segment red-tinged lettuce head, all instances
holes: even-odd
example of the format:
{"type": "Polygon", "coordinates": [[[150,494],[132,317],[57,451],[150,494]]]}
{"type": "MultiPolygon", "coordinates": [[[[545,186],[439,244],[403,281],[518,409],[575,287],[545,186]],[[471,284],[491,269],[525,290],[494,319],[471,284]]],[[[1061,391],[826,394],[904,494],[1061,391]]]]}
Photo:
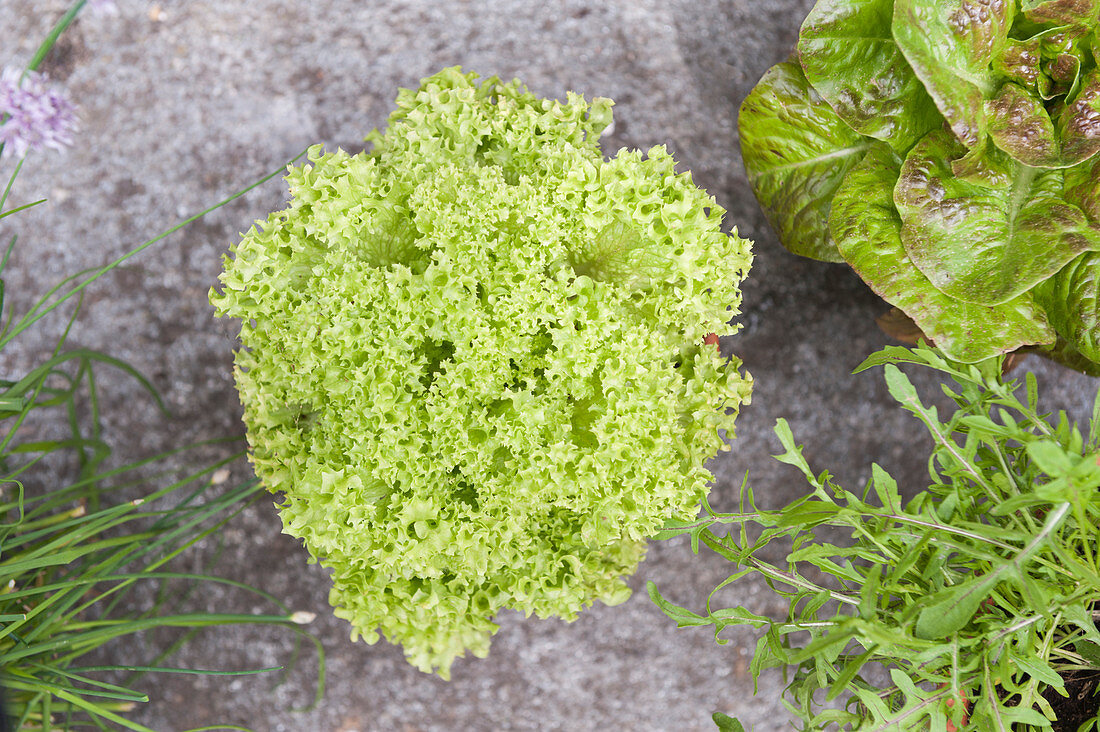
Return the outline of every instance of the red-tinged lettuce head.
{"type": "Polygon", "coordinates": [[[648,538],[669,518],[692,518],[711,478],[703,465],[721,449],[750,387],[749,378],[703,342],[708,333],[729,334],[751,258],[749,242],[719,230],[723,210],[659,147],[603,160],[597,140],[611,119],[611,101],[570,95],[565,103],[534,97],[517,82],[505,84],[451,68],[401,92],[385,133],[372,135],[373,150],[353,155],[312,148],[307,165],[289,170],[290,205],[250,230],[226,260],[221,291],[210,296],[219,314],[243,321],[236,372],[255,469],[271,491],[280,493],[283,524],[333,575],[330,602],[369,643],[382,636],[403,645],[411,663],[447,677],[452,661],[467,650],[483,657],[501,608],[570,619],[595,600],[617,603],[630,594],[622,578],[637,568],[648,538]]]}
{"type": "Polygon", "coordinates": [[[785,247],[799,255],[850,264],[875,292],[902,311],[928,339],[955,360],[975,362],[1023,348],[1043,352],[1075,368],[1100,376],[1100,0],[818,0],[801,28],[796,56],[770,69],[742,105],[739,122],[742,151],[750,183],[785,247]]]}

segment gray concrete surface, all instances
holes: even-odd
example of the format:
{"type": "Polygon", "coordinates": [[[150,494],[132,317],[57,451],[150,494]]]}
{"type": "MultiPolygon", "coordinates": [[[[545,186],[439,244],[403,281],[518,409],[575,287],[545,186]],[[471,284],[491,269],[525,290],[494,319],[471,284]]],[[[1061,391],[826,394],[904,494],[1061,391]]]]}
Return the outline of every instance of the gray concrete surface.
{"type": "MultiPolygon", "coordinates": [[[[742,415],[733,451],[713,461],[715,506],[731,506],[745,470],[762,502],[777,506],[802,492],[797,474],[767,457],[779,448],[770,430],[777,416],[786,416],[814,466],[829,467],[851,486],[867,477],[872,460],[887,466],[910,490],[920,486],[926,444],[918,424],[892,405],[878,374],[848,375],[863,357],[887,342],[871,321],[886,308],[846,268],[800,260],[781,250],[758,209],[741,170],[735,122],[737,105],[766,68],[786,56],[812,0],[375,0],[161,0],[116,0],[120,14],[83,17],[66,35],[44,68],[70,89],[81,110],[83,126],[74,150],[30,159],[14,193],[19,202],[47,196],[49,203],[0,223],[0,234],[21,236],[7,278],[9,302],[21,310],[62,276],[104,262],[278,166],[314,141],[357,151],[364,133],[384,122],[397,89],[452,63],[485,75],[520,76],[536,94],[561,97],[569,90],[615,98],[616,127],[605,149],[665,144],[729,212],[727,221],[756,242],[756,264],[745,290],[742,334],[726,346],[741,356],[757,381],[753,403],[742,415]]],[[[318,613],[312,628],[326,648],[328,685],[323,703],[311,712],[294,711],[313,697],[315,659],[308,647],[285,684],[274,677],[159,677],[144,682],[151,700],[133,718],[162,731],[227,722],[261,731],[478,730],[709,730],[712,711],[732,713],[760,732],[788,728],[777,675],[766,676],[755,699],[747,669],[755,636],[734,631],[720,647],[706,631],[678,630],[645,598],[644,581],[653,580],[673,600],[697,608],[727,570],[714,556],[694,557],[683,540],[655,544],[631,585],[638,591],[624,606],[592,608],[571,624],[504,614],[489,658],[459,661],[449,684],[413,670],[394,646],[350,643],[346,626],[328,613],[326,576],[280,528],[269,499],[238,517],[224,533],[214,570],[283,597],[291,609],[318,613]]],[[[166,396],[175,416],[165,422],[130,380],[103,372],[108,438],[123,446],[122,457],[138,457],[197,439],[243,432],[230,373],[235,324],[213,320],[206,294],[220,270],[220,257],[239,232],[286,200],[282,185],[275,180],[151,249],[89,291],[72,343],[110,350],[149,375],[166,396]]],[[[202,634],[174,662],[223,669],[285,664],[292,650],[292,636],[281,631],[240,628],[202,634]]],[[[0,65],[25,63],[65,1],[0,0],[0,65]]],[[[1086,413],[1094,385],[1088,380],[1031,358],[1047,404],[1086,413]]],[[[3,355],[0,372],[23,370],[48,349],[64,323],[53,320],[3,355]]],[[[235,592],[211,588],[193,599],[192,607],[270,611],[235,592]]],[[[729,596],[759,612],[778,613],[782,607],[759,584],[738,585],[729,596]]],[[[136,663],[168,636],[112,647],[114,661],[136,663]]],[[[204,546],[184,566],[208,566],[219,547],[204,546]]]]}

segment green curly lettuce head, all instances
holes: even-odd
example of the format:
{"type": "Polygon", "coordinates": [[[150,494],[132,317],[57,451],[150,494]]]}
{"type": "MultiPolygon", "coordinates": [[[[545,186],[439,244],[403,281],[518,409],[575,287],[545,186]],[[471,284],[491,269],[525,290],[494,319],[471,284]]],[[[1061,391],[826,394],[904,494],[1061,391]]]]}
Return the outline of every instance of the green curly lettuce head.
{"type": "Polygon", "coordinates": [[[288,170],[291,204],[249,231],[226,259],[221,292],[210,293],[218,314],[243,321],[235,372],[255,468],[269,490],[283,494],[279,506],[286,533],[299,538],[334,578],[329,600],[358,636],[401,643],[411,664],[447,678],[452,661],[467,650],[484,657],[501,608],[570,619],[596,599],[613,605],[630,594],[622,576],[635,570],[651,537],[666,519],[694,517],[711,477],[703,465],[724,446],[721,430],[731,435],[737,408],[748,401],[751,380],[703,338],[735,331],[726,321],[740,302],[739,284],[751,264],[750,242],[719,231],[723,209],[681,173],[663,147],[602,159],[597,138],[611,120],[611,101],[570,95],[565,103],[537,98],[516,82],[506,84],[449,68],[400,93],[385,134],[372,134],[373,151],[354,155],[311,148],[308,164],[288,170]]]}

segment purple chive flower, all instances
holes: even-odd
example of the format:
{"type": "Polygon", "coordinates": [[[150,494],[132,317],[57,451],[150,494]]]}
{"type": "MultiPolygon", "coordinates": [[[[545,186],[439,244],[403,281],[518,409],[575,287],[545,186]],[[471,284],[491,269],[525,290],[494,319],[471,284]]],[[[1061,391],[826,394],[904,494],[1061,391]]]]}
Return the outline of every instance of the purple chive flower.
{"type": "Polygon", "coordinates": [[[60,150],[73,144],[73,134],[77,128],[76,108],[64,90],[48,84],[46,75],[35,72],[27,72],[25,76],[21,69],[6,67],[0,75],[0,142],[3,146],[3,157],[23,158],[29,151],[40,151],[47,149],[60,150]]]}

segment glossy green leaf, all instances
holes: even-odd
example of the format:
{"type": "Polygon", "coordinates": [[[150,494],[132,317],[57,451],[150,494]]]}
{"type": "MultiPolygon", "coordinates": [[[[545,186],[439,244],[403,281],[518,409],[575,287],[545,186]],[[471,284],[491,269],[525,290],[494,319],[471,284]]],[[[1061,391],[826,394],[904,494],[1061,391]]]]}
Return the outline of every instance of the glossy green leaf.
{"type": "Polygon", "coordinates": [[[957,300],[941,292],[912,264],[901,243],[901,221],[893,202],[893,188],[900,171],[900,163],[887,146],[874,147],[859,165],[852,169],[834,199],[829,225],[841,253],[852,267],[876,293],[905,312],[946,355],[959,361],[974,362],[1014,350],[1022,345],[1051,342],[1055,337],[1043,313],[1026,294],[997,306],[983,306],[957,300]]]}
{"type": "Polygon", "coordinates": [[[862,134],[888,142],[895,150],[904,151],[941,121],[940,114],[891,36],[893,0],[819,0],[802,25],[798,46],[799,57],[806,76],[815,89],[851,127],[862,134]]]}
{"type": "Polygon", "coordinates": [[[1084,163],[1064,171],[1064,197],[1070,203],[1082,209],[1090,222],[1095,228],[1100,229],[1100,155],[1084,163]]]}
{"type": "Polygon", "coordinates": [[[1081,72],[1081,59],[1073,53],[1067,52],[1058,52],[1045,55],[1042,67],[1043,75],[1049,82],[1045,85],[1048,89],[1042,98],[1048,100],[1076,93],[1081,72]]]}
{"type": "Polygon", "coordinates": [[[953,160],[950,165],[953,174],[960,180],[983,185],[993,185],[1006,188],[1010,186],[1015,173],[1015,169],[1012,159],[1006,155],[990,154],[990,144],[984,144],[978,147],[970,149],[960,158],[953,160]]]}
{"type": "Polygon", "coordinates": [[[990,152],[986,177],[976,174],[965,180],[956,177],[951,164],[966,152],[948,133],[936,130],[920,141],[906,158],[893,196],[903,223],[902,242],[910,258],[938,289],[957,299],[985,305],[997,305],[1012,300],[1051,276],[1081,252],[1100,248],[1100,233],[1091,225],[1082,209],[1063,200],[1063,173],[1059,170],[1041,170],[999,160],[996,152],[990,152]]]}
{"type": "Polygon", "coordinates": [[[1100,80],[1095,69],[1082,77],[1082,70],[1090,67],[1087,28],[1095,27],[1098,0],[1054,0],[1022,4],[1029,38],[1008,38],[1015,14],[1015,3],[1002,0],[898,0],[895,5],[893,31],[898,45],[936,103],[958,140],[968,148],[980,148],[988,133],[1002,150],[1026,165],[1042,167],[1070,167],[1100,152],[1100,80]]]}
{"type": "Polygon", "coordinates": [[[1100,72],[1095,69],[1082,78],[1079,90],[1073,98],[1056,117],[1056,125],[1058,134],[1061,139],[1063,162],[1068,165],[1076,164],[1089,159],[1100,152],[1100,72]]]}
{"type": "Polygon", "coordinates": [[[1068,27],[1064,25],[1055,25],[1035,34],[1040,40],[1040,54],[1043,61],[1043,70],[1060,89],[1059,94],[1067,94],[1080,72],[1082,55],[1088,52],[1089,40],[1087,31],[1081,28],[1068,27]]]}
{"type": "Polygon", "coordinates": [[[1100,253],[1090,252],[1076,258],[1046,282],[1034,290],[1038,302],[1045,310],[1052,327],[1080,354],[1095,362],[1100,362],[1100,253]]]}
{"type": "Polygon", "coordinates": [[[1100,9],[1100,0],[1021,0],[1021,9],[1028,20],[1038,23],[1048,23],[1060,25],[1078,25],[1084,27],[1095,27],[1100,9]]]}
{"type": "Polygon", "coordinates": [[[1049,86],[1049,79],[1041,72],[1041,48],[1040,37],[1036,36],[1025,40],[1009,39],[999,55],[994,59],[993,68],[1000,75],[1038,94],[1045,99],[1049,86]]]}
{"type": "Polygon", "coordinates": [[[968,147],[975,147],[983,141],[986,131],[984,101],[996,92],[991,65],[1006,45],[1013,3],[1002,0],[895,0],[892,32],[897,44],[936,103],[958,140],[968,147]]]}
{"type": "Polygon", "coordinates": [[[847,172],[863,155],[871,142],[851,129],[812,88],[798,64],[789,61],[774,66],[768,71],[742,104],[738,122],[743,159],[754,192],[784,246],[794,253],[825,261],[841,261],[828,232],[828,218],[831,199],[847,172]]]}
{"type": "Polygon", "coordinates": [[[1060,143],[1056,138],[1055,126],[1039,95],[1018,84],[1009,82],[1004,84],[994,97],[986,103],[989,133],[996,145],[1017,160],[1034,167],[1061,167],[1063,162],[1060,143]]]}

